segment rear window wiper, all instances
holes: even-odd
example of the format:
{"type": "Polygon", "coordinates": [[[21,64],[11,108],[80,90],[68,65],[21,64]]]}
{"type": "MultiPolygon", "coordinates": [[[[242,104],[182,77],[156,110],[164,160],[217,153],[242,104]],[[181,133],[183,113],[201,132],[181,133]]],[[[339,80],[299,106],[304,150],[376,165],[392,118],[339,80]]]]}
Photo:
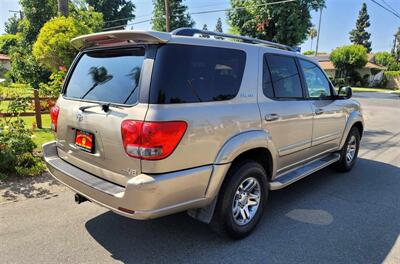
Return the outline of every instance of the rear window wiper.
{"type": "Polygon", "coordinates": [[[95,105],[83,106],[79,107],[79,110],[83,112],[88,109],[96,107],[101,107],[101,108],[105,113],[109,112],[111,106],[112,107],[122,109],[124,108],[120,106],[112,103],[96,103],[95,105]]]}

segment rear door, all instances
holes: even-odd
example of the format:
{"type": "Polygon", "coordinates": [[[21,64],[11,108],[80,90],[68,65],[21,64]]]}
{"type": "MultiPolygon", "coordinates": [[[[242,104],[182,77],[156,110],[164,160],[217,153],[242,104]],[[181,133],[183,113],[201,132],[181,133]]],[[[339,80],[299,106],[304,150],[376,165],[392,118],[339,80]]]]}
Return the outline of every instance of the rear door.
{"type": "Polygon", "coordinates": [[[262,87],[258,100],[264,129],[271,135],[273,143],[278,153],[278,173],[282,172],[295,166],[308,157],[308,151],[311,145],[312,129],[312,109],[309,101],[305,100],[305,93],[302,87],[299,69],[295,58],[291,56],[276,54],[264,54],[262,64],[262,87]]]}
{"type": "Polygon", "coordinates": [[[346,115],[343,103],[343,100],[335,100],[335,95],[332,87],[328,79],[322,70],[314,63],[307,60],[299,59],[300,65],[303,73],[305,84],[307,88],[308,97],[313,109],[313,125],[312,146],[310,150],[310,155],[318,155],[336,148],[339,146],[341,138],[346,122],[346,115]]]}
{"type": "Polygon", "coordinates": [[[57,103],[60,109],[57,132],[59,156],[74,165],[97,176],[122,185],[126,184],[127,180],[141,172],[140,160],[128,156],[125,152],[122,141],[121,132],[121,124],[124,119],[144,120],[148,104],[139,102],[140,91],[148,84],[151,73],[143,69],[151,69],[152,61],[146,54],[145,46],[138,46],[126,48],[117,48],[95,49],[81,53],[67,77],[62,96],[57,103]],[[111,103],[108,111],[100,105],[111,103]]]}

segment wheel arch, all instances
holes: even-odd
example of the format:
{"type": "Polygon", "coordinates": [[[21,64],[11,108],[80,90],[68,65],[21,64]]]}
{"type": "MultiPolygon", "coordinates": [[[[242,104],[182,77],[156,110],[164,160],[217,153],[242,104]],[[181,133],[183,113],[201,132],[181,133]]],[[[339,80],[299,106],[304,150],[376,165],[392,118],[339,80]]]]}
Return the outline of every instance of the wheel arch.
{"type": "Polygon", "coordinates": [[[360,111],[355,111],[351,113],[348,118],[346,124],[342,137],[339,148],[340,149],[344,146],[346,139],[351,129],[355,126],[360,132],[360,138],[361,138],[364,131],[364,122],[362,114],[360,111]]]}

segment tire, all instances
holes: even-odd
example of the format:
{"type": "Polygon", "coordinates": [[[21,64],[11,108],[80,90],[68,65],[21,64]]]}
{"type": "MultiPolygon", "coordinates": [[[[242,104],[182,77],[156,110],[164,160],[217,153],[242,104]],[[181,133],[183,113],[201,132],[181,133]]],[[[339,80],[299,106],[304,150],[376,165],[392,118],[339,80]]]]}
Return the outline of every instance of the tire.
{"type": "Polygon", "coordinates": [[[335,165],[335,169],[342,172],[347,172],[351,170],[355,164],[357,160],[360,143],[360,134],[357,128],[353,127],[350,131],[346,139],[346,141],[343,147],[340,151],[340,160],[333,165],[335,165]],[[351,147],[353,150],[352,158],[349,157],[348,154],[350,155],[348,151],[351,147]]]}
{"type": "Polygon", "coordinates": [[[249,160],[245,160],[235,165],[230,169],[222,186],[219,195],[211,224],[211,227],[218,233],[233,239],[240,239],[245,237],[251,233],[258,223],[263,213],[265,204],[267,200],[268,192],[267,175],[264,169],[259,163],[249,160]],[[259,197],[257,205],[255,204],[257,201],[257,192],[259,197]],[[245,188],[251,186],[254,188],[245,188]]]}

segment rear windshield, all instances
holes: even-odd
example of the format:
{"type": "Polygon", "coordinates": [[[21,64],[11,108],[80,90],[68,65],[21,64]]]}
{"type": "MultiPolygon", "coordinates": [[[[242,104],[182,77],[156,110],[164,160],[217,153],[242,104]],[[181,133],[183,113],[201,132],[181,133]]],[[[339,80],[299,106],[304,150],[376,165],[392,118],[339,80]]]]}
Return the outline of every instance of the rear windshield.
{"type": "Polygon", "coordinates": [[[138,85],[145,54],[144,48],[134,48],[136,49],[113,50],[92,51],[84,53],[80,58],[74,69],[72,74],[69,80],[64,93],[66,97],[92,101],[108,102],[120,104],[135,104],[138,100],[138,85]]]}
{"type": "Polygon", "coordinates": [[[163,46],[158,49],[152,76],[150,95],[150,103],[157,104],[186,103],[218,101],[233,99],[238,93],[241,83],[246,59],[246,55],[244,51],[232,49],[198,46],[168,44],[163,46]]]}

